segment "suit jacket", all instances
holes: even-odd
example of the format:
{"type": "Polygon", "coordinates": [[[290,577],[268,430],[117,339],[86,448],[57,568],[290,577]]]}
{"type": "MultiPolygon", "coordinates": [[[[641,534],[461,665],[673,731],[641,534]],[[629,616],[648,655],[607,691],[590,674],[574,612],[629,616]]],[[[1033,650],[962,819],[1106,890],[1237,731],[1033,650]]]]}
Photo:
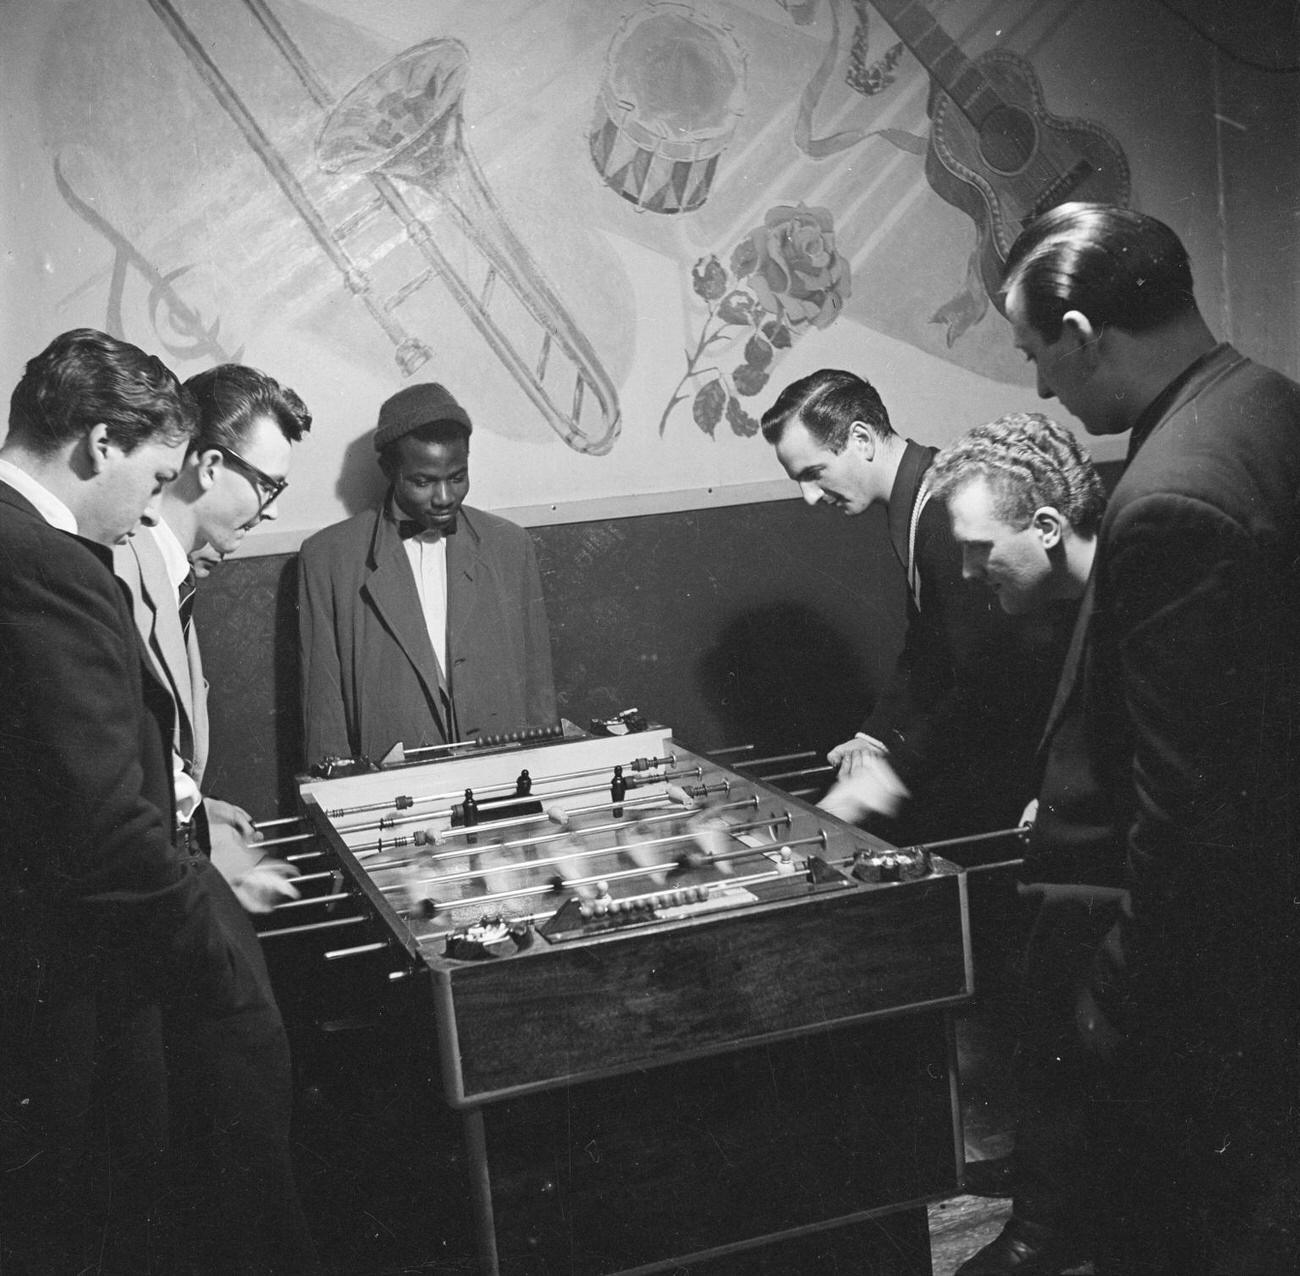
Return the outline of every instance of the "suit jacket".
{"type": "Polygon", "coordinates": [[[1300,830],[1300,387],[1222,345],[1196,364],[1171,390],[1107,505],[1093,574],[1045,737],[1046,766],[1033,848],[1048,855],[1088,849],[1101,872],[1113,878],[1120,864],[1134,893],[1134,914],[1185,935],[1204,923],[1220,931],[1230,917],[1254,943],[1261,922],[1292,896],[1290,868],[1300,830]]]}
{"type": "Polygon", "coordinates": [[[299,559],[299,625],[306,760],[309,766],[326,756],[381,758],[396,743],[418,747],[553,723],[557,716],[548,628],[534,548],[528,532],[494,515],[463,507],[457,532],[447,541],[447,677],[441,678],[408,559],[385,503],[321,531],[304,542],[299,559]]]}
{"type": "Polygon", "coordinates": [[[1300,1260],[1300,1191],[1294,1154],[1300,1135],[1300,924],[1300,386],[1220,345],[1176,379],[1138,423],[1129,449],[1133,459],[1109,502],[1077,636],[1047,732],[1047,763],[1033,850],[1054,856],[1088,850],[1104,874],[1121,864],[1132,905],[1096,952],[1082,1023],[1118,1026],[1124,1065],[1113,1072],[1110,1113],[1121,1114],[1121,1139],[1137,1143],[1117,1160],[1117,1192],[1136,1202],[1129,1217],[1141,1230],[1122,1239],[1151,1271],[1295,1271],[1300,1260]]]}
{"type": "Polygon", "coordinates": [[[890,498],[887,524],[894,552],[909,580],[906,634],[897,666],[862,729],[889,746],[894,767],[914,795],[905,833],[909,839],[960,836],[1014,825],[1035,791],[1034,757],[1074,620],[1074,607],[1052,608],[1031,616],[1007,616],[987,587],[963,579],[961,550],[954,537],[945,503],[931,498],[923,508],[912,537],[913,510],[936,450],[908,442],[890,498]]]}
{"type": "Polygon", "coordinates": [[[66,941],[78,954],[99,945],[170,964],[176,954],[164,958],[185,926],[205,927],[212,918],[189,863],[172,845],[170,742],[170,696],[143,659],[124,589],[112,575],[108,550],[52,528],[19,493],[0,482],[0,625],[6,637],[0,649],[0,819],[5,849],[0,864],[6,935],[21,932],[42,951],[57,951],[66,941]]]}
{"type": "MultiPolygon", "coordinates": [[[[204,1014],[240,1008],[231,954],[200,867],[171,844],[170,700],[144,661],[123,588],[112,574],[108,550],[51,527],[20,493],[0,483],[0,911],[0,1164],[0,1212],[9,1220],[34,1222],[35,1270],[72,1270],[85,1260],[78,1246],[102,1240],[90,1215],[106,1197],[85,1180],[100,1162],[87,1154],[97,1094],[114,1129],[113,1155],[147,1157],[163,1140],[169,1107],[156,1006],[180,1000],[204,1014]],[[21,1112],[9,1105],[26,1096],[21,1112]]],[[[112,1182],[111,1208],[118,1218],[142,1219],[149,1201],[131,1199],[148,1184],[139,1162],[112,1182]]]]}
{"type": "Polygon", "coordinates": [[[135,623],[159,680],[169,690],[174,710],[173,747],[200,788],[208,752],[207,684],[204,678],[196,628],[192,625],[187,639],[181,627],[176,591],[169,577],[163,555],[152,532],[140,532],[114,551],[114,571],[130,590],[135,623]]]}

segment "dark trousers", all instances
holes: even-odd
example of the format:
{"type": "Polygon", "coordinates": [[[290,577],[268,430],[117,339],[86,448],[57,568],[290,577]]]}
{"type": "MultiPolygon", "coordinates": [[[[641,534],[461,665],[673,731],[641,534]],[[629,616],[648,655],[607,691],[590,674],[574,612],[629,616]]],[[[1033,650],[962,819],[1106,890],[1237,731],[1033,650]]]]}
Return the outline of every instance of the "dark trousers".
{"type": "Polygon", "coordinates": [[[166,1270],[182,1273],[232,1272],[292,1276],[317,1270],[317,1262],[294,1182],[291,1152],[292,1075],[288,1044],[258,939],[246,913],[217,871],[205,860],[200,864],[221,924],[242,967],[240,1005],[230,1014],[213,1019],[180,1002],[166,1021],[164,1047],[170,1087],[170,1170],[162,1212],[168,1221],[171,1258],[166,1270]]]}
{"type": "MultiPolygon", "coordinates": [[[[1226,892],[1202,891],[1196,901],[1160,916],[1153,907],[1137,918],[1123,917],[1101,952],[1096,985],[1103,1005],[1108,988],[1122,988],[1122,1011],[1129,1021],[1117,1058],[1115,1103],[1106,1112],[1121,1150],[1114,1181],[1115,1270],[1136,1276],[1176,1276],[1193,1270],[1211,1276],[1267,1276],[1300,1270],[1300,1042],[1297,1038],[1300,982],[1290,918],[1271,915],[1267,902],[1247,913],[1225,905],[1226,892]]],[[[1285,913],[1290,899],[1272,901],[1285,913]]]]}
{"type": "Polygon", "coordinates": [[[1087,1239],[1094,1234],[1102,1214],[1109,1153],[1097,1106],[1107,1102],[1113,1046],[1108,1023],[1088,1013],[1085,995],[1093,973],[1097,949],[1115,921],[1123,902],[1123,892],[1111,888],[1037,883],[1022,888],[1023,897],[1036,906],[1022,970],[1021,1020],[1016,1059],[1017,1104],[1015,1216],[1087,1239]]]}
{"type": "Polygon", "coordinates": [[[6,962],[0,1005],[0,1261],[5,1276],[42,1276],[57,1272],[147,1273],[158,1237],[154,1211],[167,1141],[166,1080],[161,1049],[161,1010],[157,1001],[142,995],[134,963],[88,953],[96,970],[84,979],[59,978],[53,962],[36,954],[6,962]]]}
{"type": "Polygon", "coordinates": [[[147,977],[136,958],[89,953],[75,963],[7,955],[0,1006],[0,1252],[5,1276],[46,1276],[64,1271],[136,1276],[299,1276],[319,1269],[294,1185],[290,1152],[291,1076],[287,1042],[256,935],[233,893],[208,861],[197,863],[228,943],[233,994],[219,1015],[196,990],[147,977]]]}
{"type": "Polygon", "coordinates": [[[1038,908],[1024,968],[1024,1020],[1019,1047],[1015,1215],[1074,1235],[1107,1271],[1129,1276],[1271,1276],[1300,1270],[1300,1054],[1297,1047],[1298,969],[1287,942],[1270,942],[1269,936],[1288,933],[1262,916],[1231,919],[1209,898],[1195,910],[1183,907],[1158,926],[1147,917],[1135,921],[1121,893],[1069,887],[1033,889],[1038,908]]]}

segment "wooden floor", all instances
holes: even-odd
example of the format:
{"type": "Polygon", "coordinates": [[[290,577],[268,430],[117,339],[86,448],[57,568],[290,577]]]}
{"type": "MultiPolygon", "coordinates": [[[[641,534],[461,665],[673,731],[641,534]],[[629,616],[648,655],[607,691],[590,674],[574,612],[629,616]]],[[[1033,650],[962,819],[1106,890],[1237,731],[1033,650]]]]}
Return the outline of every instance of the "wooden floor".
{"type": "Polygon", "coordinates": [[[958,1196],[931,1206],[929,1210],[929,1223],[933,1276],[952,1276],[961,1263],[996,1237],[1010,1214],[1011,1202],[1005,1199],[992,1199],[974,1196],[958,1196]]]}
{"type": "MultiPolygon", "coordinates": [[[[956,1025],[964,1141],[967,1162],[1009,1154],[1014,1143],[1014,1116],[1011,1097],[1009,1034],[996,1013],[988,1012],[960,1017],[956,1025]]],[[[996,1237],[1011,1213],[1011,1200],[961,1195],[931,1206],[928,1210],[933,1276],[952,1276],[960,1264],[996,1237]]]]}

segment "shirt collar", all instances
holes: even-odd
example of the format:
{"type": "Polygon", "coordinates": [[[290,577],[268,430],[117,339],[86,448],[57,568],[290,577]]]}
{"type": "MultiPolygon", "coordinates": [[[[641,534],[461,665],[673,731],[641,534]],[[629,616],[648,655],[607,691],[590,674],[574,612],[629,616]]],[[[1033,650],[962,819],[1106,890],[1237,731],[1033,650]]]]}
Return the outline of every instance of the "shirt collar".
{"type": "Polygon", "coordinates": [[[59,530],[75,535],[79,534],[77,520],[65,503],[31,475],[8,461],[0,458],[0,477],[29,501],[49,524],[59,530]]]}
{"type": "Polygon", "coordinates": [[[908,439],[898,468],[888,504],[887,521],[889,537],[898,560],[906,566],[908,562],[911,520],[916,498],[925,472],[933,459],[934,449],[924,447],[908,439]]]}
{"type": "Polygon", "coordinates": [[[164,520],[160,520],[156,525],[139,534],[152,535],[162,558],[171,585],[176,589],[188,577],[192,568],[185,550],[172,530],[164,520]]]}

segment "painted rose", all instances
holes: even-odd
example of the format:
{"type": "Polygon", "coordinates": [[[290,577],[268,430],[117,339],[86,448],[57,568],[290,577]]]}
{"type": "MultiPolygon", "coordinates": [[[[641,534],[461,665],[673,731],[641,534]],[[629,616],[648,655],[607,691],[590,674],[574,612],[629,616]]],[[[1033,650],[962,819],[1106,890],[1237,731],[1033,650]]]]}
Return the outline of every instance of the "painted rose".
{"type": "Polygon", "coordinates": [[[851,290],[849,263],[836,252],[833,219],[828,209],[777,205],[766,214],[764,225],[753,230],[734,250],[731,261],[732,272],[747,283],[765,309],[795,329],[810,325],[822,329],[835,320],[851,290]]]}

